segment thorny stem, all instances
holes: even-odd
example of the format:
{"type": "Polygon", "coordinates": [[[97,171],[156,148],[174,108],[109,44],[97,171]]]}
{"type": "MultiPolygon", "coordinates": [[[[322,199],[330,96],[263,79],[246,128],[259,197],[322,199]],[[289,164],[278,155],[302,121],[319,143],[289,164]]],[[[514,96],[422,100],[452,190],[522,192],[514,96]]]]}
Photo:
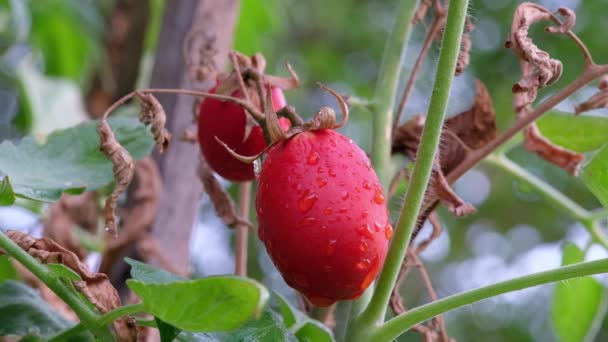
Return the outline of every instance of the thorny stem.
{"type": "Polygon", "coordinates": [[[398,14],[392,31],[387,41],[381,68],[372,105],[373,121],[373,138],[371,155],[372,163],[385,190],[390,178],[389,172],[391,143],[391,133],[394,107],[401,70],[406,52],[406,48],[412,26],[411,22],[419,1],[402,0],[397,12],[398,14]]]}
{"type": "Polygon", "coordinates": [[[496,149],[549,110],[557,105],[565,99],[589,83],[603,75],[608,73],[608,65],[596,65],[594,64],[585,69],[583,73],[578,78],[563,89],[556,93],[536,107],[532,112],[525,116],[518,118],[515,123],[487,144],[480,148],[471,152],[455,169],[446,176],[449,183],[453,183],[457,179],[461,177],[465,172],[472,168],[496,149]]]}
{"type": "Polygon", "coordinates": [[[442,7],[441,9],[436,8],[432,24],[426,36],[409,77],[400,100],[392,128],[393,135],[399,125],[400,119],[404,113],[405,107],[410,96],[427,53],[432,44],[433,41],[439,33],[442,26],[445,22],[445,12],[442,7]]]}
{"type": "Polygon", "coordinates": [[[453,0],[449,2],[448,15],[444,37],[442,43],[434,85],[425,126],[422,133],[421,140],[414,168],[405,199],[396,227],[395,234],[391,243],[386,260],[378,281],[378,285],[369,305],[359,318],[355,335],[360,334],[371,326],[380,324],[384,321],[385,312],[414,228],[430,176],[433,162],[437,151],[448,99],[460,48],[461,36],[464,26],[467,8],[468,0],[453,0]]]}
{"type": "MultiPolygon", "coordinates": [[[[249,232],[249,226],[240,223],[236,228],[235,250],[236,258],[235,273],[236,275],[246,277],[247,275],[248,238],[249,232]]],[[[248,221],[251,201],[251,196],[252,182],[244,182],[239,185],[239,206],[240,214],[243,220],[248,221]]]]}
{"type": "Polygon", "coordinates": [[[414,326],[438,315],[488,298],[544,284],[556,282],[573,278],[594,275],[608,272],[608,258],[589,262],[585,262],[536,273],[512,279],[447,297],[413,309],[401,315],[391,319],[378,328],[373,330],[366,336],[368,341],[391,341],[414,326]]]}
{"type": "Polygon", "coordinates": [[[582,223],[596,242],[600,244],[608,250],[608,238],[596,223],[597,219],[593,215],[593,214],[576,203],[556,189],[539,178],[528,172],[502,154],[497,154],[486,157],[485,162],[506,172],[518,179],[532,186],[548,200],[574,219],[582,223]]]}
{"type": "Polygon", "coordinates": [[[4,232],[0,231],[0,248],[7,252],[11,256],[25,267],[44,283],[73,310],[83,324],[98,338],[102,341],[112,342],[114,339],[107,326],[99,323],[99,317],[97,313],[74,292],[67,286],[63,282],[60,278],[50,271],[13,241],[7,236],[4,232]]]}

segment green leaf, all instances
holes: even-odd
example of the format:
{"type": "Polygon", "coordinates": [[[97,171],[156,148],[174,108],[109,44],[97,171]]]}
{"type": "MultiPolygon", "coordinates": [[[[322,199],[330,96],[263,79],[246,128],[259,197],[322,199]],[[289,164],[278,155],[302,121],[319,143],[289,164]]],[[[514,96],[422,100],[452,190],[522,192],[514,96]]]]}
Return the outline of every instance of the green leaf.
{"type": "Polygon", "coordinates": [[[577,152],[587,152],[596,150],[608,142],[608,117],[585,115],[578,116],[568,113],[552,112],[544,115],[537,121],[541,133],[551,141],[556,144],[577,152]]]}
{"type": "MultiPolygon", "coordinates": [[[[561,282],[555,285],[551,311],[554,330],[557,337],[558,341],[571,342],[593,341],[595,336],[599,330],[608,306],[605,288],[594,277],[582,277],[561,282]]],[[[564,247],[562,265],[568,265],[584,261],[584,253],[575,244],[568,244],[564,247]]]]}
{"type": "Polygon", "coordinates": [[[218,333],[200,333],[184,332],[179,335],[176,340],[186,342],[231,342],[252,341],[285,342],[296,342],[297,340],[295,336],[284,327],[278,314],[267,308],[259,319],[250,321],[244,326],[233,331],[218,333]]]}
{"type": "MultiPolygon", "coordinates": [[[[75,127],[55,132],[49,135],[45,144],[40,145],[31,137],[24,138],[16,145],[6,140],[0,144],[0,170],[10,177],[13,189],[16,195],[36,200],[50,202],[58,200],[62,192],[75,193],[101,188],[113,182],[112,165],[108,158],[99,151],[99,137],[97,131],[97,122],[86,122],[75,127]]],[[[141,159],[150,152],[153,144],[152,134],[134,117],[114,117],[109,120],[119,142],[132,154],[135,159],[141,159]]]]}
{"type": "Polygon", "coordinates": [[[606,145],[596,153],[585,165],[582,172],[582,179],[591,192],[600,200],[604,207],[608,207],[608,145],[606,145]]]}
{"type": "Polygon", "coordinates": [[[17,278],[17,273],[15,269],[9,259],[8,255],[0,255],[0,284],[1,284],[8,280],[16,280],[17,278]]]}
{"type": "Polygon", "coordinates": [[[174,341],[175,338],[181,331],[173,326],[163,321],[156,317],[155,318],[156,324],[158,329],[160,333],[161,342],[170,342],[174,341]]]}
{"type": "Polygon", "coordinates": [[[0,186],[0,206],[4,206],[11,205],[15,202],[16,198],[14,192],[10,183],[9,177],[5,175],[0,171],[0,179],[1,177],[0,186]]]}
{"type": "Polygon", "coordinates": [[[331,332],[328,327],[318,321],[309,319],[301,326],[294,332],[299,342],[333,342],[334,340],[333,336],[331,332]]]}
{"type": "Polygon", "coordinates": [[[0,285],[0,336],[12,335],[23,336],[30,334],[37,330],[37,334],[44,337],[48,337],[62,330],[69,328],[72,324],[49,306],[34,290],[21,283],[9,280],[0,285]]]}
{"type": "Polygon", "coordinates": [[[171,283],[147,283],[137,280],[127,280],[128,287],[135,292],[142,301],[146,311],[166,322],[182,330],[201,332],[222,331],[238,328],[254,316],[257,316],[265,305],[269,296],[267,290],[260,284],[250,279],[231,276],[215,276],[188,281],[175,281],[171,283]]]}
{"type": "Polygon", "coordinates": [[[290,304],[285,298],[275,291],[273,291],[273,295],[271,299],[270,306],[276,311],[281,314],[283,320],[283,324],[288,328],[294,325],[304,314],[293,308],[290,304]]]}
{"type": "Polygon", "coordinates": [[[64,278],[68,280],[72,280],[76,281],[81,280],[81,278],[76,272],[64,265],[63,264],[51,263],[52,264],[47,264],[47,267],[54,273],[59,277],[60,277],[64,278]]]}
{"type": "Polygon", "coordinates": [[[125,258],[125,262],[131,266],[131,271],[130,271],[132,278],[133,278],[144,283],[155,283],[164,284],[187,280],[187,279],[180,276],[138,261],[130,258],[125,258]]]}

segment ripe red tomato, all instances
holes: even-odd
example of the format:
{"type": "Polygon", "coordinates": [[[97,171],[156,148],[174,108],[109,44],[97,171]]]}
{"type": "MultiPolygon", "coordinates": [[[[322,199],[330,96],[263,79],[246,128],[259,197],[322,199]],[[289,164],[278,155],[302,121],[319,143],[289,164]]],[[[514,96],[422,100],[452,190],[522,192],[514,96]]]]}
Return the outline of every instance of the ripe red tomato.
{"type": "Polygon", "coordinates": [[[381,185],[366,155],[353,141],[333,130],[325,129],[301,133],[270,148],[262,165],[256,199],[256,207],[259,227],[258,233],[274,263],[288,284],[302,293],[316,306],[328,306],[338,300],[357,299],[375,278],[383,265],[392,231],[381,185]]]}
{"type": "MultiPolygon", "coordinates": [[[[261,127],[257,125],[252,128],[248,136],[244,137],[247,114],[243,108],[236,104],[207,97],[200,105],[198,121],[198,140],[202,152],[211,169],[226,179],[233,181],[248,181],[254,179],[253,166],[238,160],[229,154],[216,140],[216,136],[228,146],[237,153],[246,156],[251,156],[259,153],[267,147],[261,127]]],[[[271,87],[271,96],[273,108],[276,112],[287,104],[281,88],[271,87]]],[[[290,125],[288,119],[280,118],[282,128],[287,129],[290,125]]],[[[231,96],[243,98],[240,91],[236,91],[231,96]]],[[[209,92],[214,93],[215,87],[209,92]]]]}

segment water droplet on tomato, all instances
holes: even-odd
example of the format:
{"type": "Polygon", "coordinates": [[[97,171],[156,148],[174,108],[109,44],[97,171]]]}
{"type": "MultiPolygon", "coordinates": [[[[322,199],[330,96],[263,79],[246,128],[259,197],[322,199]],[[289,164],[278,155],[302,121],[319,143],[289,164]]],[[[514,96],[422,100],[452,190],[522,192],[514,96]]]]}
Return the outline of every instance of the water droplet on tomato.
{"type": "Polygon", "coordinates": [[[336,252],[338,239],[333,239],[331,240],[330,240],[326,248],[326,255],[329,256],[333,255],[336,252]]]}
{"type": "Polygon", "coordinates": [[[258,158],[259,159],[255,159],[253,163],[254,170],[254,174],[256,178],[256,179],[260,177],[259,176],[261,172],[262,168],[262,161],[258,158]]]}
{"type": "Polygon", "coordinates": [[[368,247],[367,243],[365,241],[361,241],[359,245],[359,249],[362,253],[363,252],[367,251],[368,247]]]}
{"type": "Polygon", "coordinates": [[[380,188],[377,188],[373,199],[376,204],[384,204],[385,200],[385,198],[380,188]]]}
{"type": "Polygon", "coordinates": [[[316,165],[318,162],[320,158],[319,154],[315,151],[311,151],[308,156],[307,163],[307,164],[312,165],[316,165]]]}
{"type": "Polygon", "coordinates": [[[317,222],[317,218],[308,216],[303,218],[298,222],[298,226],[305,227],[305,226],[309,226],[317,222]]]}
{"type": "Polygon", "coordinates": [[[367,238],[373,238],[373,233],[372,229],[369,224],[366,224],[362,225],[357,228],[357,232],[361,235],[367,238]]]}
{"type": "Polygon", "coordinates": [[[391,238],[393,235],[393,229],[389,222],[385,228],[385,235],[387,239],[391,239],[391,238]]]}
{"type": "Polygon", "coordinates": [[[349,197],[349,193],[346,191],[342,191],[341,195],[340,196],[342,200],[347,200],[349,197]]]}
{"type": "Polygon", "coordinates": [[[368,268],[371,264],[371,263],[368,259],[364,259],[357,262],[356,267],[357,269],[364,270],[368,268]]]}
{"type": "Polygon", "coordinates": [[[364,210],[361,214],[361,218],[364,219],[368,217],[369,213],[369,212],[365,210],[365,212],[364,210]]]}
{"type": "Polygon", "coordinates": [[[303,196],[298,202],[298,207],[301,212],[304,213],[308,212],[314,205],[316,202],[318,198],[316,194],[314,193],[310,193],[306,191],[303,196]]]}
{"type": "Polygon", "coordinates": [[[333,208],[329,207],[327,207],[323,209],[323,213],[328,215],[332,213],[333,212],[333,208]]]}
{"type": "Polygon", "coordinates": [[[372,189],[372,185],[368,180],[364,180],[363,183],[363,188],[367,190],[371,190],[372,189]]]}
{"type": "Polygon", "coordinates": [[[328,172],[329,176],[334,177],[338,176],[337,175],[333,170],[329,170],[328,172]]]}
{"type": "Polygon", "coordinates": [[[341,207],[340,209],[339,207],[339,213],[346,213],[348,210],[349,209],[345,207],[341,207]]]}
{"type": "Polygon", "coordinates": [[[324,179],[320,177],[317,177],[316,180],[316,182],[319,188],[321,188],[327,185],[327,181],[324,179]]]}

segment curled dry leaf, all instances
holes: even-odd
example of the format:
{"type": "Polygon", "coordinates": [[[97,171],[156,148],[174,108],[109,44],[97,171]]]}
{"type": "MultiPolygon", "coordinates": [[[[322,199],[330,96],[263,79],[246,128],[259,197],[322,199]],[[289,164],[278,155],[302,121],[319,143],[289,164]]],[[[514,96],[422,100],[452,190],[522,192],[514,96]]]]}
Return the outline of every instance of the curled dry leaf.
{"type": "MultiPolygon", "coordinates": [[[[547,31],[561,34],[569,32],[575,23],[575,13],[566,8],[561,8],[557,11],[566,18],[562,23],[550,12],[545,8],[539,5],[531,3],[523,3],[516,10],[509,39],[505,46],[511,48],[520,58],[521,79],[513,86],[515,112],[518,117],[523,117],[532,111],[532,103],[536,99],[538,90],[553,83],[561,76],[562,66],[561,61],[551,58],[548,53],[539,49],[528,35],[529,28],[533,23],[543,20],[552,20],[560,25],[548,27],[547,31]]],[[[548,161],[562,168],[571,174],[576,175],[584,158],[583,155],[555,145],[541,135],[535,123],[531,123],[524,131],[524,147],[548,161]]]]}
{"type": "MultiPolygon", "coordinates": [[[[493,139],[496,134],[495,115],[491,100],[486,88],[479,79],[476,83],[476,95],[474,103],[470,109],[447,120],[441,138],[440,150],[437,158],[434,163],[432,171],[432,193],[427,193],[426,199],[437,196],[447,204],[449,210],[457,216],[462,216],[474,212],[474,208],[457,196],[448,183],[445,177],[462,162],[470,152],[483,146],[493,139]]],[[[415,160],[425,120],[423,116],[417,115],[398,128],[395,132],[392,145],[392,154],[401,153],[415,160]]],[[[427,220],[425,215],[423,221],[427,220]]]]}
{"type": "Polygon", "coordinates": [[[148,93],[136,92],[136,96],[140,99],[141,105],[141,109],[139,118],[142,123],[151,126],[151,130],[155,140],[157,148],[161,154],[167,149],[172,135],[165,129],[166,119],[166,114],[161,104],[153,95],[148,93]]]}
{"type": "MultiPolygon", "coordinates": [[[[543,20],[553,20],[553,14],[541,5],[526,2],[519,5],[516,9],[509,38],[504,46],[511,49],[524,61],[531,64],[533,68],[530,73],[522,74],[522,78],[519,82],[519,87],[524,90],[533,85],[537,88],[541,88],[554,82],[561,76],[562,70],[562,64],[559,60],[551,58],[549,54],[536,46],[528,35],[530,26],[536,22],[543,20]]],[[[556,33],[562,31],[566,32],[570,29],[564,24],[559,28],[552,28],[552,32],[556,33]]],[[[568,17],[572,20],[567,20],[568,25],[574,25],[574,17],[568,17]]]]}
{"type": "Polygon", "coordinates": [[[603,76],[600,80],[600,82],[598,86],[599,90],[597,93],[593,95],[585,101],[575,106],[575,113],[578,115],[582,113],[593,109],[604,108],[608,108],[608,76],[603,76]]]}
{"type": "Polygon", "coordinates": [[[466,19],[463,33],[458,57],[455,72],[456,76],[460,75],[465,70],[469,63],[470,59],[470,50],[472,45],[471,41],[471,37],[470,33],[475,27],[472,21],[471,16],[467,16],[466,19]]]}
{"type": "Polygon", "coordinates": [[[208,195],[218,216],[219,216],[223,223],[229,227],[234,228],[238,225],[244,225],[249,227],[253,226],[248,221],[243,219],[238,215],[233,201],[230,196],[218,182],[213,173],[204,159],[200,158],[198,173],[200,179],[203,185],[205,191],[208,195]]]}
{"type": "MultiPolygon", "coordinates": [[[[44,264],[55,263],[62,264],[71,269],[79,275],[81,280],[72,282],[77,290],[81,293],[102,313],[106,313],[115,309],[121,306],[120,298],[116,290],[111,284],[108,278],[105,274],[92,272],[87,269],[86,265],[82,264],[76,255],[59,245],[51,239],[47,238],[36,239],[27,234],[16,231],[8,231],[6,235],[28,253],[44,264]]],[[[137,332],[135,321],[129,317],[123,317],[114,321],[112,325],[115,335],[118,341],[137,341],[137,332]]]]}
{"type": "Polygon", "coordinates": [[[146,234],[146,230],[153,222],[160,206],[160,196],[162,188],[162,183],[157,164],[150,158],[146,158],[136,162],[133,180],[128,190],[129,203],[128,207],[121,208],[121,234],[115,237],[111,236],[106,237],[104,253],[100,268],[100,272],[109,274],[112,268],[128,247],[139,240],[146,234]]]}
{"type": "Polygon", "coordinates": [[[97,203],[97,194],[94,192],[87,192],[80,195],[71,195],[63,194],[59,201],[51,205],[43,222],[44,228],[43,235],[52,239],[69,250],[73,252],[82,260],[88,253],[82,246],[74,234],[74,230],[78,226],[91,233],[95,233],[97,229],[97,221],[99,213],[99,209],[97,203]]]}
{"type": "Polygon", "coordinates": [[[114,235],[117,235],[117,227],[114,212],[119,195],[126,190],[134,175],[134,163],[133,159],[126,149],[118,143],[113,132],[105,119],[100,122],[98,129],[101,142],[100,151],[104,153],[111,161],[113,165],[113,171],[116,185],[111,194],[106,200],[104,211],[106,230],[114,235]]]}

